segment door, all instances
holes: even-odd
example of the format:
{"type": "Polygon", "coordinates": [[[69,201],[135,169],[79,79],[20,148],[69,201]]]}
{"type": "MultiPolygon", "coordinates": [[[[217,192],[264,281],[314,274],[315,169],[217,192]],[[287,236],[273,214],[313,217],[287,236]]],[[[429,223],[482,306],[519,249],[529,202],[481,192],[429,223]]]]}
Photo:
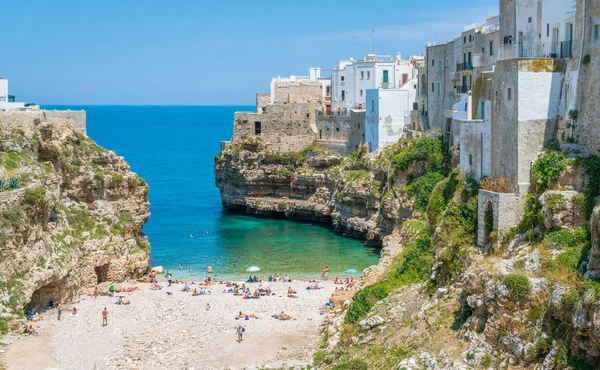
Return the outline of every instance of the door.
{"type": "Polygon", "coordinates": [[[551,48],[551,54],[554,54],[551,56],[556,57],[557,55],[558,46],[559,32],[559,28],[554,28],[552,29],[551,48]]]}
{"type": "Polygon", "coordinates": [[[384,70],[383,73],[383,81],[381,82],[386,83],[390,82],[389,81],[388,78],[389,80],[388,70],[384,70]]]}

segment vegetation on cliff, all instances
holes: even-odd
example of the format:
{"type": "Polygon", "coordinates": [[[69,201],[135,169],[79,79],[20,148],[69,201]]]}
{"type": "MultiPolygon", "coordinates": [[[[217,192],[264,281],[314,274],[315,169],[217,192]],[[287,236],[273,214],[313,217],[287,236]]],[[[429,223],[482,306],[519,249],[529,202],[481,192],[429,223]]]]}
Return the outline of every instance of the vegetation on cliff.
{"type": "Polygon", "coordinates": [[[87,137],[75,131],[68,120],[58,119],[51,122],[24,115],[5,115],[0,122],[0,179],[5,179],[0,190],[0,256],[2,267],[0,271],[0,331],[9,330],[15,323],[11,321],[22,317],[24,305],[30,304],[30,308],[46,304],[50,299],[68,302],[80,292],[92,289],[95,284],[110,279],[122,279],[147,266],[149,245],[141,230],[149,215],[148,188],[144,181],[131,171],[123,159],[100,147],[87,137]]]}

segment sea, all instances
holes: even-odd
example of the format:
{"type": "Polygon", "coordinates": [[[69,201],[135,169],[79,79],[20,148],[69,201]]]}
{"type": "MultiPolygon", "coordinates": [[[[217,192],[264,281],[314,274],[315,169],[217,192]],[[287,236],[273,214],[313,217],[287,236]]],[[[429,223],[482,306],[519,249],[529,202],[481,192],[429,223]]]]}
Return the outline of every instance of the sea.
{"type": "Polygon", "coordinates": [[[246,215],[223,212],[219,192],[215,184],[213,165],[220,148],[220,141],[231,139],[234,111],[254,111],[254,106],[44,106],[43,109],[58,109],[85,110],[87,114],[87,134],[95,142],[125,158],[133,171],[146,180],[150,187],[151,216],[144,229],[151,245],[151,266],[162,266],[177,278],[190,279],[207,276],[208,265],[212,267],[214,277],[221,279],[250,276],[246,269],[256,265],[261,271],[250,273],[264,278],[271,274],[301,278],[319,278],[322,267],[329,267],[331,277],[353,275],[344,273],[349,270],[359,271],[378,262],[380,249],[366,246],[360,240],[342,236],[334,232],[326,225],[276,219],[260,218],[246,215]]]}

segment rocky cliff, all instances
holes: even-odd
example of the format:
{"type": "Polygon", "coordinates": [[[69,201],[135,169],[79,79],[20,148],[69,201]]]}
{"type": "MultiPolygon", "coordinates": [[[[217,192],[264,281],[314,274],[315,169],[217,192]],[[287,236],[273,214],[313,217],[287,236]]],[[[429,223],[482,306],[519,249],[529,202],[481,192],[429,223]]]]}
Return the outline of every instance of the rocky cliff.
{"type": "Polygon", "coordinates": [[[0,116],[0,327],[3,331],[15,324],[13,319],[22,317],[24,308],[48,304],[49,300],[68,302],[74,300],[80,292],[90,293],[97,283],[122,280],[144,271],[147,267],[150,247],[141,229],[149,217],[148,188],[143,179],[132,173],[124,159],[100,147],[87,137],[75,131],[70,120],[58,118],[46,119],[42,113],[6,112],[0,116]]]}
{"type": "Polygon", "coordinates": [[[377,277],[332,314],[323,329],[323,341],[319,343],[315,358],[316,368],[351,369],[444,369],[493,368],[594,369],[600,362],[600,284],[594,279],[598,277],[600,224],[596,197],[600,189],[600,161],[595,157],[576,157],[554,151],[543,154],[533,167],[532,192],[527,198],[522,223],[500,238],[490,228],[491,243],[483,248],[477,247],[478,219],[478,189],[487,186],[498,188],[493,181],[477,182],[456,170],[450,171],[439,140],[427,137],[401,141],[375,156],[359,151],[347,158],[341,158],[312,146],[299,153],[280,154],[267,151],[260,141],[246,140],[242,145],[225,148],[215,159],[215,172],[225,208],[261,215],[313,220],[327,223],[340,232],[362,237],[369,243],[379,243],[385,246],[377,277]]]}

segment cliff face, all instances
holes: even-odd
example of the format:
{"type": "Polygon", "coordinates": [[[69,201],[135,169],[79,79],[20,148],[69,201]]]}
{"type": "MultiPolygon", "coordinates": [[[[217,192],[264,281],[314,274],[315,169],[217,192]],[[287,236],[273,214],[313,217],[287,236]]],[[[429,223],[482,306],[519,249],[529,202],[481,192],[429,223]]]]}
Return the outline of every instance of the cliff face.
{"type": "MultiPolygon", "coordinates": [[[[418,160],[405,170],[397,170],[390,164],[391,157],[376,161],[362,150],[345,159],[316,147],[309,147],[302,152],[284,154],[267,151],[261,142],[247,139],[240,147],[228,147],[215,158],[216,185],[220,189],[224,209],[244,211],[250,214],[268,216],[282,215],[287,218],[317,221],[331,224],[335,230],[341,233],[365,239],[367,243],[381,244],[383,237],[390,234],[401,225],[404,219],[412,217],[415,196],[401,187],[406,184],[406,178],[427,171],[427,161],[418,160]]],[[[394,151],[403,150],[399,145],[394,151]]]]}
{"type": "Polygon", "coordinates": [[[0,306],[2,329],[6,329],[6,321],[20,316],[25,305],[35,306],[47,304],[49,300],[68,302],[74,299],[79,292],[90,292],[97,283],[123,280],[147,269],[150,246],[141,231],[149,216],[148,187],[142,179],[132,172],[124,159],[100,147],[88,138],[76,132],[69,120],[58,118],[47,121],[42,117],[7,112],[0,115],[0,180],[4,182],[0,194],[0,306]]]}
{"type": "Polygon", "coordinates": [[[310,147],[299,153],[278,154],[266,151],[260,142],[246,141],[240,147],[228,147],[215,158],[215,172],[225,208],[242,210],[252,214],[275,215],[326,222],[341,232],[365,238],[367,242],[384,244],[378,277],[333,315],[323,327],[324,336],[315,357],[317,368],[465,369],[470,368],[528,368],[562,369],[570,367],[587,370],[600,362],[600,297],[598,243],[600,226],[596,196],[600,188],[600,160],[594,157],[573,159],[555,151],[546,154],[534,165],[533,190],[527,199],[524,220],[499,242],[490,229],[491,244],[483,248],[477,247],[478,221],[478,189],[485,186],[456,171],[448,174],[439,141],[426,137],[416,140],[403,140],[374,157],[359,151],[347,158],[341,158],[310,147]]]}

